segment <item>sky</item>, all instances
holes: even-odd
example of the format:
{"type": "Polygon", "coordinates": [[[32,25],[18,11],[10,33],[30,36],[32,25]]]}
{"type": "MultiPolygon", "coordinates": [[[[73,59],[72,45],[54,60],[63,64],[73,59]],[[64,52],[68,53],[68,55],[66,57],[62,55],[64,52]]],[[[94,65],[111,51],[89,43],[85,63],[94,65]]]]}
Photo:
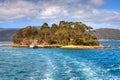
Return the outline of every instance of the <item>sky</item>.
{"type": "Polygon", "coordinates": [[[0,0],[0,28],[22,28],[28,26],[40,26],[45,22],[46,22],[50,25],[53,23],[57,23],[58,25],[59,21],[65,20],[64,21],[82,22],[94,28],[94,29],[103,28],[113,28],[120,29],[120,0],[0,0]]]}

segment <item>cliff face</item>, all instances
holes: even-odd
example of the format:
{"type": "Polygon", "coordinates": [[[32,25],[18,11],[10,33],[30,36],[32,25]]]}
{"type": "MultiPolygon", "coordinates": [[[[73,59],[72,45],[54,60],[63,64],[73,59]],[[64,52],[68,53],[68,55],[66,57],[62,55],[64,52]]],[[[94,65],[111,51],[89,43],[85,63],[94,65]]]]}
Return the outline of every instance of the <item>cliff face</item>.
{"type": "Polygon", "coordinates": [[[119,29],[105,28],[99,28],[101,29],[96,29],[95,32],[95,34],[98,39],[102,39],[115,40],[120,40],[120,30],[119,29]]]}
{"type": "Polygon", "coordinates": [[[17,29],[10,29],[0,28],[0,41],[9,41],[13,38],[12,37],[14,34],[15,33],[19,30],[17,29]]]}

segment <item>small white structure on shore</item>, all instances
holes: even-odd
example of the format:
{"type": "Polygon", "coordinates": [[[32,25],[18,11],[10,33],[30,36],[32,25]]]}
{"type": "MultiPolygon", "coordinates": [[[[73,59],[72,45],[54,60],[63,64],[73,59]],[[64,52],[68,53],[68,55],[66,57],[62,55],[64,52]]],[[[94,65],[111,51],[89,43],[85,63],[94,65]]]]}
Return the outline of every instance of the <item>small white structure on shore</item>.
{"type": "Polygon", "coordinates": [[[28,46],[30,47],[28,48],[36,48],[38,47],[34,44],[32,44],[28,46]]]}

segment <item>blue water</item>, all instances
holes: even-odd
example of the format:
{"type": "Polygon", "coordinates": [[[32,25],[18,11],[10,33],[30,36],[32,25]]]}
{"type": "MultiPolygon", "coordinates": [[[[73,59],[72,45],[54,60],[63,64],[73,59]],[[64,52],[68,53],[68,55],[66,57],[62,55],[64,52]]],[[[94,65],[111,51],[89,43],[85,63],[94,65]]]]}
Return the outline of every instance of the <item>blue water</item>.
{"type": "MultiPolygon", "coordinates": [[[[0,50],[0,80],[120,80],[120,50],[119,48],[113,49],[89,49],[85,50],[73,49],[60,49],[52,48],[54,49],[46,48],[33,49],[25,48],[19,48],[5,47],[1,47],[0,50]]],[[[106,45],[115,45],[120,46],[120,42],[118,41],[113,41],[109,42],[101,42],[101,44],[106,45]]],[[[3,43],[7,43],[5,42],[0,42],[3,43]]]]}
{"type": "Polygon", "coordinates": [[[13,43],[10,41],[0,41],[0,45],[7,44],[13,43]]]}

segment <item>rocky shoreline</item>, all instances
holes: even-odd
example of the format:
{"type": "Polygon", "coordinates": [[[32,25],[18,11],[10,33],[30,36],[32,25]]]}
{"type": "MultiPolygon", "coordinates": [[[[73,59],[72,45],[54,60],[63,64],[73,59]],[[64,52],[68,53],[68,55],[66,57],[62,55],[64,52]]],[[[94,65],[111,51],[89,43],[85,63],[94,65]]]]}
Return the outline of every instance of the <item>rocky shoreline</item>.
{"type": "MultiPolygon", "coordinates": [[[[73,45],[64,45],[66,46],[60,45],[36,45],[37,48],[56,48],[69,49],[104,49],[115,48],[119,48],[116,46],[104,46],[100,45],[96,46],[87,46],[73,45]]],[[[0,46],[1,47],[28,47],[29,49],[29,45],[25,45],[11,44],[7,44],[5,45],[6,44],[0,46]]]]}

